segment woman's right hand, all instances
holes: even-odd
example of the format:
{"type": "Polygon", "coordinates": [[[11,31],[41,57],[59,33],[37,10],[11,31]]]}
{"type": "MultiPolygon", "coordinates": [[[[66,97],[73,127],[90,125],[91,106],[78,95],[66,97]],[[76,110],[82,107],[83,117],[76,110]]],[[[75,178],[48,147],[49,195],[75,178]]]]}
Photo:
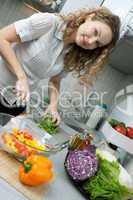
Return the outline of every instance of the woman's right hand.
{"type": "Polygon", "coordinates": [[[52,121],[58,126],[60,124],[61,120],[61,119],[56,107],[52,105],[49,105],[45,111],[44,115],[50,115],[52,117],[52,121]]]}
{"type": "Polygon", "coordinates": [[[18,79],[16,83],[16,87],[17,97],[19,97],[22,102],[27,102],[29,100],[29,96],[30,94],[28,80],[25,78],[21,78],[23,79],[18,79]]]}

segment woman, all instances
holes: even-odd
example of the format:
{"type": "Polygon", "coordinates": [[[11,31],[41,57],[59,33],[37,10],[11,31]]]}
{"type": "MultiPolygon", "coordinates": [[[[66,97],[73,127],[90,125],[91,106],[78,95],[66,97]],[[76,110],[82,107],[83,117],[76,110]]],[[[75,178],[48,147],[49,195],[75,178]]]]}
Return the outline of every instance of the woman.
{"type": "Polygon", "coordinates": [[[0,64],[0,70],[1,74],[0,78],[1,96],[8,101],[11,100],[11,102],[16,101],[12,97],[12,91],[10,98],[5,96],[9,94],[9,88],[11,86],[15,87],[17,94],[23,101],[29,96],[29,91],[35,90],[37,82],[41,79],[50,78],[49,85],[50,85],[49,90],[50,103],[47,110],[51,113],[54,121],[59,125],[60,117],[57,111],[57,100],[60,83],[60,80],[70,71],[74,71],[82,83],[87,84],[91,83],[92,79],[102,68],[104,63],[119,37],[119,31],[120,25],[119,18],[105,8],[97,8],[95,9],[84,9],[71,14],[67,16],[63,16],[59,14],[41,13],[37,13],[26,19],[20,20],[0,30],[0,53],[2,57],[0,64]],[[4,90],[6,86],[8,90],[4,90]]]}

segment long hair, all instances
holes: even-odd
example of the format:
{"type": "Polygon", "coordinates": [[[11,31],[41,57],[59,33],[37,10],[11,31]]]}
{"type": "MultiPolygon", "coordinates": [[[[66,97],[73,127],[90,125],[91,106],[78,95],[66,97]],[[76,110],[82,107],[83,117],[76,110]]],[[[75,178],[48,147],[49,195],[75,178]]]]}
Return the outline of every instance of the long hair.
{"type": "Polygon", "coordinates": [[[67,24],[66,29],[65,29],[63,38],[65,42],[66,38],[70,37],[73,32],[83,23],[84,23],[86,19],[90,14],[95,13],[95,14],[92,20],[97,20],[106,24],[111,28],[112,34],[112,41],[108,44],[106,46],[95,48],[97,49],[90,50],[86,50],[75,44],[72,44],[70,49],[66,54],[64,58],[64,67],[66,71],[73,71],[80,80],[80,83],[87,85],[92,83],[93,78],[97,76],[95,75],[104,68],[103,67],[112,49],[115,45],[119,37],[120,22],[119,17],[111,13],[107,8],[99,7],[100,8],[88,9],[83,9],[74,13],[70,14],[66,16],[62,15],[61,16],[63,19],[67,24]]]}

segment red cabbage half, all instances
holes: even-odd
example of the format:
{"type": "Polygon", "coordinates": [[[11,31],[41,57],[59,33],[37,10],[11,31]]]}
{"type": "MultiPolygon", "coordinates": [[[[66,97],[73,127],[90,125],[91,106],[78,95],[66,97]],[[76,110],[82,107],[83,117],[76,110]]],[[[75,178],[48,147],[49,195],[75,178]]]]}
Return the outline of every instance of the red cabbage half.
{"type": "Polygon", "coordinates": [[[91,176],[95,175],[96,172],[98,168],[98,161],[95,154],[88,150],[72,150],[74,151],[69,151],[69,152],[66,159],[65,164],[66,169],[71,178],[76,181],[82,181],[86,179],[91,177],[91,176]]]}

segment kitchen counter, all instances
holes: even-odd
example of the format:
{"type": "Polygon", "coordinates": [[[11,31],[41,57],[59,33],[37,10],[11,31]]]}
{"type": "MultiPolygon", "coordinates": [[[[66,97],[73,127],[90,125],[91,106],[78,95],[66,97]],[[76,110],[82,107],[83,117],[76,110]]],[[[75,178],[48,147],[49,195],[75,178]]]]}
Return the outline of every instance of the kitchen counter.
{"type": "MultiPolygon", "coordinates": [[[[53,162],[54,166],[54,172],[56,176],[54,182],[51,184],[50,185],[48,189],[48,193],[44,195],[44,197],[42,200],[64,200],[69,200],[67,199],[76,200],[83,200],[85,199],[81,194],[72,184],[65,173],[64,166],[64,159],[66,154],[66,150],[63,150],[63,151],[55,155],[50,158],[53,162]]],[[[0,179],[0,192],[1,196],[0,199],[2,200],[6,199],[7,200],[28,200],[28,198],[24,197],[22,194],[17,191],[7,183],[4,180],[0,179]]]]}
{"type": "MultiPolygon", "coordinates": [[[[45,194],[43,199],[42,200],[65,200],[71,199],[72,200],[83,200],[85,199],[81,194],[72,184],[68,178],[65,172],[64,167],[64,161],[67,151],[67,149],[64,149],[64,150],[56,154],[49,157],[53,162],[54,168],[55,179],[53,183],[48,187],[48,191],[47,194],[45,194]]],[[[0,192],[1,196],[0,199],[5,200],[3,199],[10,200],[28,200],[28,199],[18,192],[6,182],[4,180],[0,179],[0,192]]],[[[72,129],[68,127],[68,126],[64,124],[63,126],[66,132],[74,134],[77,133],[72,129]]]]}
{"type": "MultiPolygon", "coordinates": [[[[71,182],[66,174],[64,167],[64,162],[67,151],[67,149],[65,149],[60,152],[56,154],[49,157],[53,162],[54,169],[53,170],[55,175],[55,179],[51,184],[47,185],[46,184],[47,191],[42,199],[43,200],[69,200],[67,199],[74,200],[85,200],[85,199],[82,195],[75,187],[71,182]]],[[[0,180],[0,192],[1,196],[0,199],[5,200],[3,199],[10,200],[27,200],[29,199],[25,197],[14,188],[9,185],[8,183],[1,179],[0,180]]],[[[66,133],[70,134],[76,134],[77,132],[73,129],[63,123],[62,122],[61,127],[64,129],[66,133]]],[[[96,132],[96,137],[94,138],[94,142],[98,144],[101,140],[102,135],[101,132],[96,132]]],[[[130,168],[132,169],[132,165],[133,163],[132,161],[130,168]]],[[[129,172],[132,172],[132,170],[128,169],[129,172]]]]}

